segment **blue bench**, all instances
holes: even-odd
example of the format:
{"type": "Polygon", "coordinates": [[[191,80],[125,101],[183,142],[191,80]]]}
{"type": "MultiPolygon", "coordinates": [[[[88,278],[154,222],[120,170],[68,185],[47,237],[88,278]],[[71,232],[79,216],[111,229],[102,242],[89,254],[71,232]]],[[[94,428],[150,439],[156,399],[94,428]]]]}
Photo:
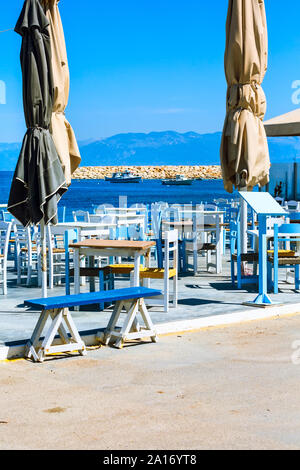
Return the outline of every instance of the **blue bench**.
{"type": "Polygon", "coordinates": [[[34,307],[42,311],[32,336],[26,348],[26,357],[42,363],[47,355],[52,354],[78,351],[82,355],[86,355],[86,347],[79,334],[71,315],[70,308],[75,307],[92,305],[102,303],[116,303],[112,314],[105,332],[96,336],[107,346],[112,337],[116,338],[115,346],[121,348],[126,340],[133,340],[150,337],[153,342],[157,342],[157,335],[143,298],[160,296],[162,291],[141,287],[133,287],[122,289],[85,293],[81,294],[30,300],[25,301],[25,306],[34,307]],[[116,327],[121,315],[125,309],[126,315],[123,325],[120,330],[116,327]],[[49,317],[52,321],[50,326],[42,340],[40,338],[49,317]],[[137,319],[138,313],[142,317],[145,328],[141,328],[137,319]],[[61,337],[59,342],[55,339],[57,334],[61,337]]]}

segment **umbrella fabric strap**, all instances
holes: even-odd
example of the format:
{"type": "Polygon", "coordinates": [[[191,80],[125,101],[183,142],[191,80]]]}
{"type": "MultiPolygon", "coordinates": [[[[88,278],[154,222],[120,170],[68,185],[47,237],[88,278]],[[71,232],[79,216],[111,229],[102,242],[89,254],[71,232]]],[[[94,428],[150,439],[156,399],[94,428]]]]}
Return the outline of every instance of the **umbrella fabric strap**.
{"type": "Polygon", "coordinates": [[[49,129],[50,128],[45,128],[38,126],[32,126],[34,127],[29,127],[28,130],[34,130],[32,131],[36,130],[43,131],[48,131],[49,129]]]}

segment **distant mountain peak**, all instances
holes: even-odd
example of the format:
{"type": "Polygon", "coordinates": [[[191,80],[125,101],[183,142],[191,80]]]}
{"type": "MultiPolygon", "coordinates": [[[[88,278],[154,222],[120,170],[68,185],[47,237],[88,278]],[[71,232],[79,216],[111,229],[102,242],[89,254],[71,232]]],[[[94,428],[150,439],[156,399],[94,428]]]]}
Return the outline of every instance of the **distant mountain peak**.
{"type": "MultiPolygon", "coordinates": [[[[82,156],[82,166],[138,166],[149,165],[153,166],[174,165],[211,165],[220,164],[219,153],[221,138],[221,132],[202,134],[193,131],[182,133],[176,131],[169,130],[165,131],[155,131],[147,133],[130,133],[118,134],[107,138],[78,141],[82,156]]],[[[269,138],[269,147],[272,162],[285,162],[294,161],[300,154],[300,138],[290,137],[292,138],[269,138]]],[[[10,171],[14,170],[21,147],[21,143],[0,143],[0,171],[6,170],[10,171]]]]}

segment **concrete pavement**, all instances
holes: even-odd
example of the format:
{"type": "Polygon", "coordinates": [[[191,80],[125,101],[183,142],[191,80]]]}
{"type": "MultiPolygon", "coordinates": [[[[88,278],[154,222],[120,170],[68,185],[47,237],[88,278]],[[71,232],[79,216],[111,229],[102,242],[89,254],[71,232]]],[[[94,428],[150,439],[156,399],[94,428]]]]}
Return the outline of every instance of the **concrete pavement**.
{"type": "Polygon", "coordinates": [[[178,449],[298,449],[300,445],[300,400],[299,391],[300,365],[295,365],[300,354],[292,346],[300,348],[296,341],[300,340],[300,314],[289,317],[246,323],[223,328],[212,328],[182,335],[162,336],[158,344],[141,344],[129,346],[120,351],[109,347],[90,350],[87,357],[80,357],[48,359],[44,364],[36,364],[23,360],[0,363],[0,449],[95,449],[99,450],[178,449]]]}

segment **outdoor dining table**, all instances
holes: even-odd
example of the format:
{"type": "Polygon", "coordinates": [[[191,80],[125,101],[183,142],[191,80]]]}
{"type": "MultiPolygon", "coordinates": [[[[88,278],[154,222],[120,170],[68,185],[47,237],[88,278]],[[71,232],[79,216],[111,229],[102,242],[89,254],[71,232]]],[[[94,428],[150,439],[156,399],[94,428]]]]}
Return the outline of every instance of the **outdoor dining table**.
{"type": "Polygon", "coordinates": [[[149,241],[116,240],[110,240],[93,239],[89,240],[83,240],[69,245],[74,251],[74,271],[75,291],[76,295],[80,293],[80,260],[81,256],[90,257],[100,256],[107,257],[132,257],[134,260],[134,273],[133,278],[131,281],[132,287],[138,287],[140,284],[140,272],[141,256],[147,256],[153,246],[155,246],[155,242],[149,241]]]}
{"type": "Polygon", "coordinates": [[[61,229],[68,231],[66,230],[77,230],[79,240],[81,240],[81,232],[85,231],[95,230],[95,231],[99,230],[103,230],[107,229],[111,230],[116,228],[117,224],[114,222],[92,222],[92,223],[80,221],[75,221],[77,222],[67,222],[59,223],[54,227],[56,227],[60,230],[61,229]]]}

